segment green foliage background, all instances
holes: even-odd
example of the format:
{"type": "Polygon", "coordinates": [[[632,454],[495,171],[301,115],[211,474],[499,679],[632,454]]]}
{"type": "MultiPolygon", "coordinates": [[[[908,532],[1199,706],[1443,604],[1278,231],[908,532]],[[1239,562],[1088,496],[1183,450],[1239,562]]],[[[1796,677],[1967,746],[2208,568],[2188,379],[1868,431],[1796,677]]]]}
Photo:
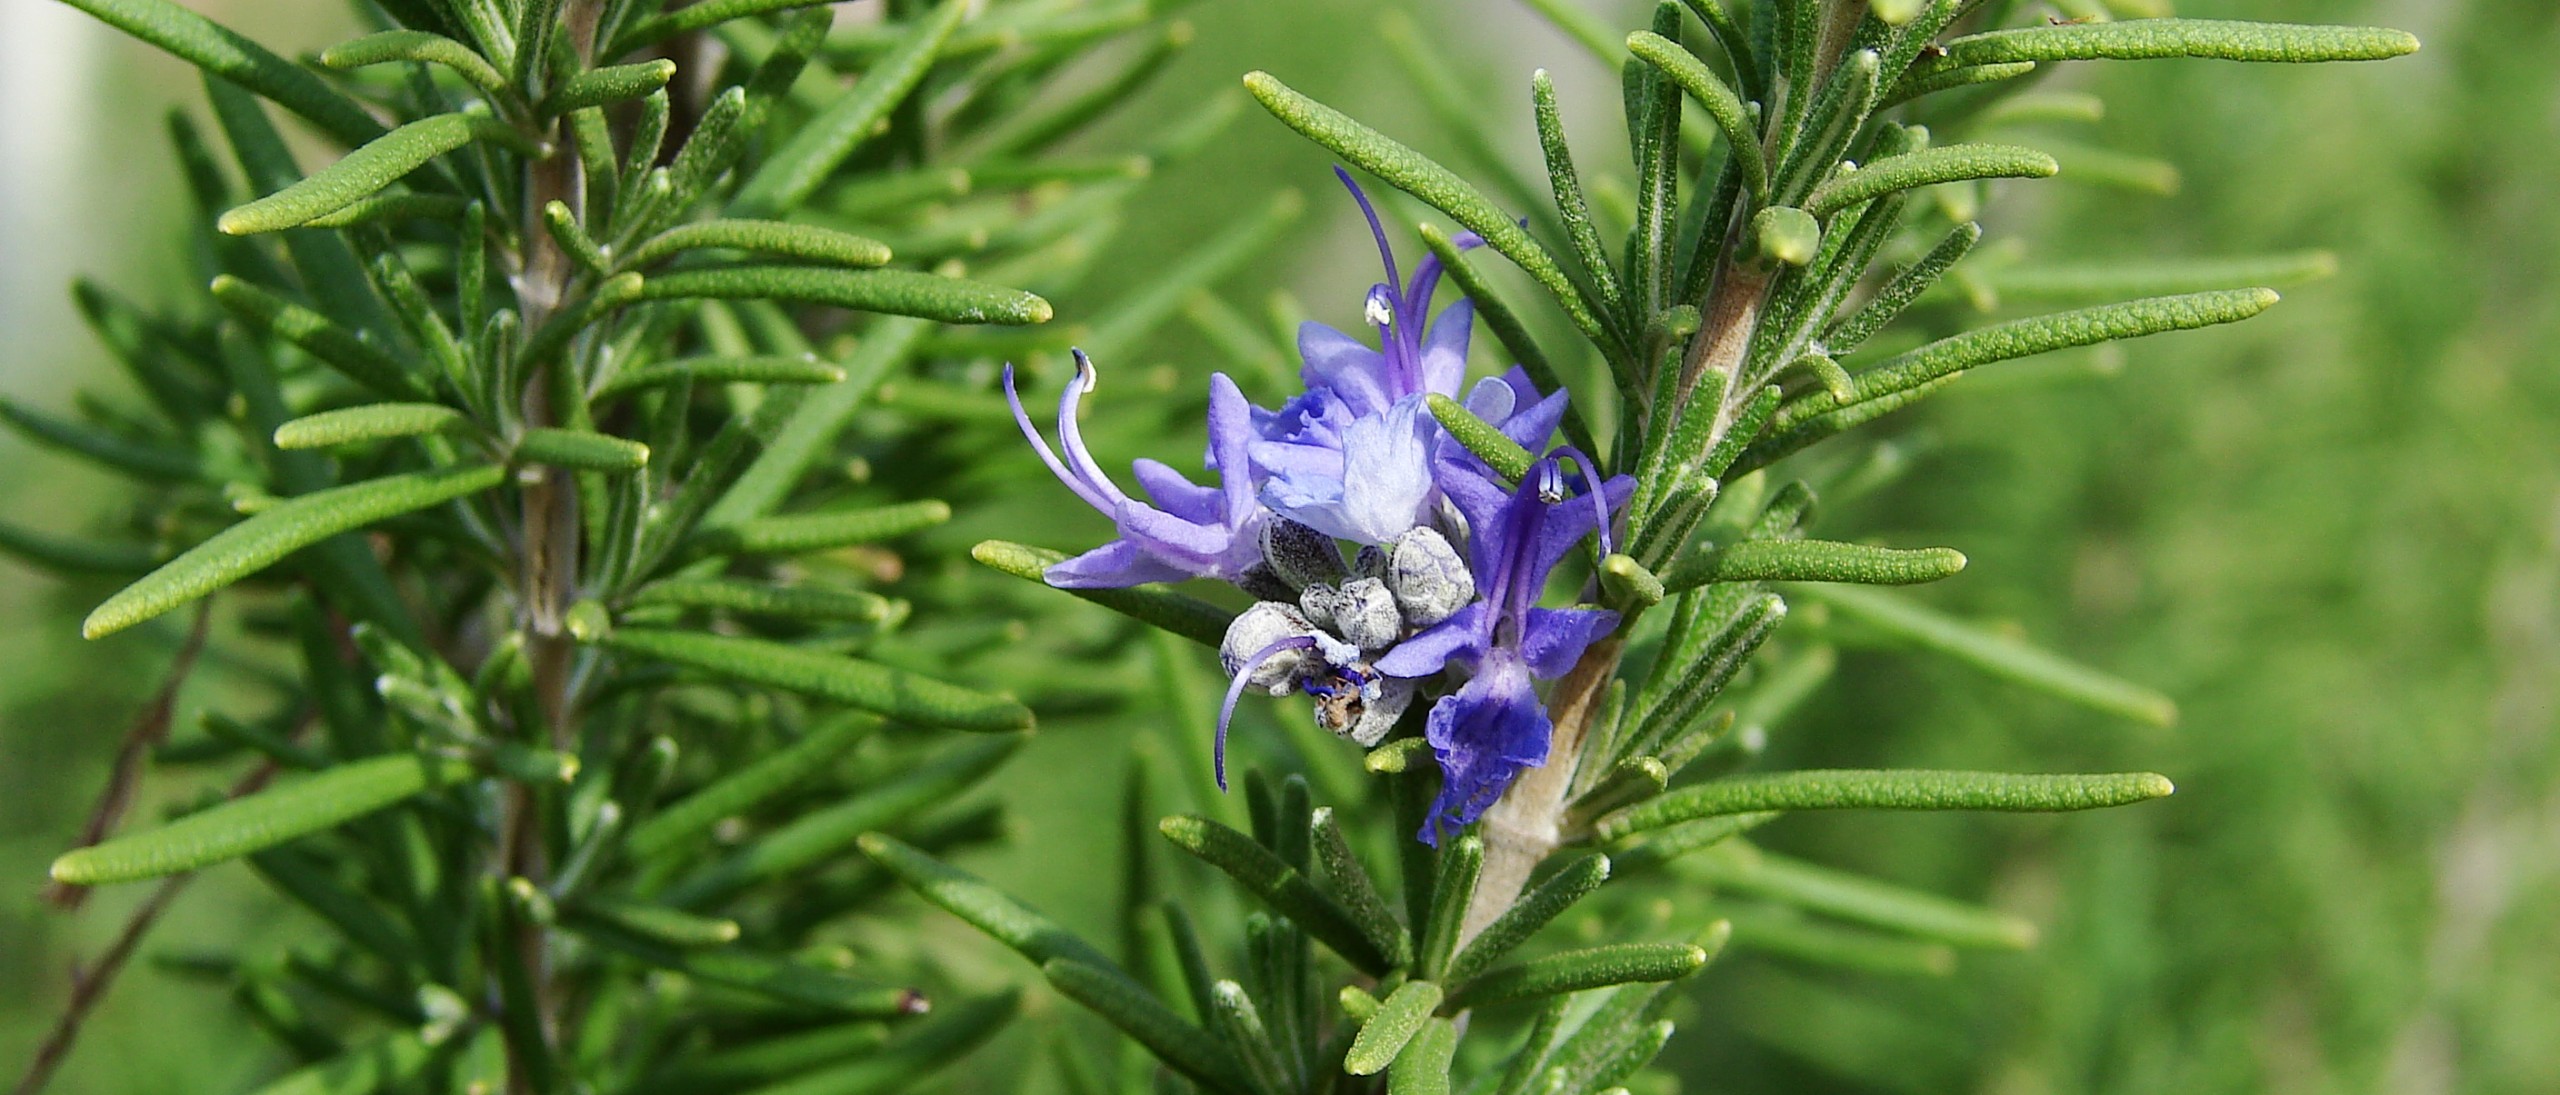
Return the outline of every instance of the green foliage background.
{"type": "MultiPolygon", "coordinates": [[[[1925,597],[1975,616],[2005,619],[2068,653],[2178,697],[2183,719],[2165,732],[2108,722],[1943,665],[1876,653],[1775,737],[1785,765],[2161,770],[2180,780],[2178,797],[2142,808],[2066,818],[1800,816],[1766,832],[1768,846],[2029,915],[2047,930],[2036,952],[1971,958],[1949,978],[1844,977],[1751,958],[1722,962],[1687,990],[1695,1006],[1667,1060],[1691,1091],[2537,1092],[2560,1079],[2560,609],[2560,302],[2551,278],[2560,247],[2560,14],[2538,0],[2189,0],[2182,15],[2397,24],[2426,40],[2424,53],[2390,65],[2280,68],[2189,62],[2085,67],[2065,78],[2107,98],[2108,119],[2071,139],[2175,162],[2184,186],[2160,197],[2057,181],[2013,187],[1990,240],[2028,239],[2037,260],[2334,249],[2341,270],[2254,323],[2037,363],[1935,403],[1895,428],[1917,459],[1898,488],[1825,517],[1828,527],[1903,543],[1961,544],[1974,566],[1925,597]]],[[[83,645],[74,622],[104,589],[64,586],[0,566],[0,1063],[21,1060],[59,1004],[69,961],[95,952],[136,892],[107,891],[76,919],[39,911],[41,866],[72,837],[122,728],[170,652],[137,638],[83,645]]],[[[1055,302],[1069,324],[1280,183],[1308,191],[1311,212],[1273,259],[1229,283],[1239,300],[1293,286],[1322,318],[1346,323],[1371,263],[1315,152],[1257,113],[1231,127],[1220,152],[1164,175],[1093,285],[1055,302]]],[[[1053,720],[995,788],[1013,804],[1015,838],[970,865],[1081,927],[1106,931],[1120,752],[1139,739],[1190,751],[1169,711],[1133,709],[1053,720]]],[[[1198,43],[1137,112],[1092,139],[1099,149],[1260,67],[1397,134],[1427,132],[1374,31],[1375,4],[1210,0],[1190,9],[1198,43]]],[[[176,292],[174,171],[157,147],[157,109],[194,93],[177,65],[87,25],[106,61],[104,82],[13,110],[69,109],[87,95],[100,125],[79,154],[103,182],[76,217],[69,266],[145,294],[176,292]]],[[[59,1090],[231,1090],[262,1073],[222,999],[140,967],[116,988],[59,1090]]],[[[1543,64],[1596,101],[1614,82],[1507,1],[1404,4],[1527,143],[1525,70],[1543,64]]],[[[54,400],[102,369],[57,284],[11,279],[0,384],[12,397],[54,400]]],[[[1069,546],[1101,530],[1043,476],[1004,481],[946,530],[952,547],[993,534],[1069,546]]],[[[152,945],[178,949],[303,929],[230,866],[190,893],[152,945]]],[[[22,522],[61,528],[97,506],[96,484],[12,440],[0,441],[0,504],[22,522]]],[[[915,923],[960,978],[1019,980],[1022,973],[954,922],[919,910],[915,923]]],[[[954,1090],[1003,1090],[1047,1033],[1034,1021],[942,1081],[954,1090]]],[[[287,5],[235,5],[223,15],[286,46],[317,46],[336,28],[295,24],[287,5]]],[[[1116,372],[1196,381],[1206,355],[1170,336],[1116,372]]],[[[1113,413],[1139,414],[1155,384],[1122,382],[1113,413]]]]}

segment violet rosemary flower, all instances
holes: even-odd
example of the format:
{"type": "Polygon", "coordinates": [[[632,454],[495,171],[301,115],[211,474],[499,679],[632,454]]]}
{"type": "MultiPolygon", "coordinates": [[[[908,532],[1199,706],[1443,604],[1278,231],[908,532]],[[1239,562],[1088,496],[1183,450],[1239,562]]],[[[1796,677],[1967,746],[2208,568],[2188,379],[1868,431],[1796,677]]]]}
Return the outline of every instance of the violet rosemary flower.
{"type": "Polygon", "coordinates": [[[1453,666],[1469,675],[1462,687],[1433,704],[1424,732],[1443,770],[1443,785],[1419,838],[1429,843],[1476,820],[1524,769],[1545,764],[1553,727],[1532,682],[1560,676],[1619,622],[1616,612],[1589,608],[1542,609],[1535,605],[1557,563],[1587,535],[1607,535],[1605,522],[1633,490],[1633,479],[1621,476],[1600,485],[1598,498],[1571,496],[1560,460],[1551,455],[1533,466],[1516,489],[1508,491],[1455,458],[1439,460],[1442,484],[1470,525],[1469,563],[1484,597],[1444,621],[1401,642],[1372,663],[1376,671],[1398,678],[1423,678],[1453,666]]]}
{"type": "Polygon", "coordinates": [[[1060,458],[1030,421],[1016,392],[1011,365],[1004,372],[1004,388],[1017,424],[1058,478],[1086,502],[1112,519],[1120,535],[1117,540],[1049,567],[1043,578],[1061,588],[1106,588],[1205,576],[1241,584],[1261,561],[1260,531],[1268,513],[1254,496],[1247,446],[1252,430],[1250,406],[1234,382],[1223,373],[1212,373],[1208,416],[1210,465],[1221,473],[1220,487],[1199,486],[1164,463],[1142,458],[1132,463],[1135,476],[1153,504],[1128,496],[1108,477],[1083,443],[1077,421],[1079,402],[1097,385],[1098,371],[1081,350],[1073,351],[1079,370],[1060,396],[1057,418],[1060,458]]]}

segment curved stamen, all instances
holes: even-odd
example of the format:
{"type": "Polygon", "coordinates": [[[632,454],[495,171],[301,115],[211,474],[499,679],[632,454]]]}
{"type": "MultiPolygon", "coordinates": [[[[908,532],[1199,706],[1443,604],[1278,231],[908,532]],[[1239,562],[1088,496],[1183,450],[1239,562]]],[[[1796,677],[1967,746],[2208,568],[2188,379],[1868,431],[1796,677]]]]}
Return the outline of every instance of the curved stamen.
{"type": "Polygon", "coordinates": [[[1401,293],[1402,285],[1396,261],[1381,220],[1364,191],[1356,182],[1347,170],[1337,164],[1335,172],[1357,202],[1372,229],[1387,275],[1387,283],[1391,292],[1401,293]]]}
{"type": "Polygon", "coordinates": [[[1581,469],[1586,482],[1586,494],[1592,501],[1596,517],[1595,526],[1600,556],[1605,557],[1613,553],[1611,526],[1614,520],[1607,500],[1601,471],[1588,454],[1570,445],[1557,447],[1554,452],[1574,460],[1581,469]]]}
{"type": "Polygon", "coordinates": [[[1235,705],[1257,669],[1262,663],[1287,650],[1312,648],[1317,644],[1312,636],[1298,635],[1276,640],[1257,651],[1239,666],[1224,696],[1217,723],[1213,753],[1214,770],[1217,783],[1222,792],[1226,790],[1225,761],[1228,731],[1235,705]]]}
{"type": "Polygon", "coordinates": [[[1003,385],[1008,402],[1017,425],[1055,476],[1088,504],[1108,514],[1112,512],[1114,503],[1109,497],[1100,495],[1064,464],[1030,420],[1016,390],[1013,364],[1006,363],[1003,373],[1003,385]]]}
{"type": "MultiPolygon", "coordinates": [[[[1090,454],[1081,437],[1077,411],[1083,396],[1092,392],[1098,385],[1098,370],[1080,349],[1073,349],[1072,353],[1078,367],[1077,377],[1070,382],[1061,397],[1058,420],[1059,435],[1066,457],[1094,490],[1111,499],[1113,504],[1127,501],[1127,496],[1121,492],[1090,454]]],[[[1107,512],[1112,512],[1113,505],[1097,505],[1107,512]]]]}

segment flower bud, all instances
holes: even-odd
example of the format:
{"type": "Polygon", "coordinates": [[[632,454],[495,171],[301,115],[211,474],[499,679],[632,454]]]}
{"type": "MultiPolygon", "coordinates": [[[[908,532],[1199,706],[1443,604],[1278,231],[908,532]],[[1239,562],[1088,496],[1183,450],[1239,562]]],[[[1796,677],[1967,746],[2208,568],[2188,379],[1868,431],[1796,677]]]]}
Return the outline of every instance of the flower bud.
{"type": "Polygon", "coordinates": [[[1339,548],[1332,538],[1306,525],[1275,515],[1264,523],[1262,530],[1262,547],[1264,562],[1276,577],[1295,589],[1303,589],[1313,584],[1338,582],[1345,573],[1339,548]]]}
{"type": "Polygon", "coordinates": [[[1445,537],[1430,527],[1417,527],[1398,537],[1389,558],[1385,582],[1408,626],[1417,628],[1435,625],[1453,615],[1477,596],[1476,586],[1462,558],[1445,537]]]}
{"type": "MultiPolygon", "coordinates": [[[[1320,633],[1297,607],[1274,601],[1257,602],[1231,622],[1220,647],[1221,662],[1230,677],[1245,670],[1254,656],[1289,638],[1315,639],[1320,633]]],[[[1252,665],[1247,685],[1275,696],[1285,695],[1294,690],[1300,677],[1322,662],[1311,646],[1278,650],[1252,665]]]]}

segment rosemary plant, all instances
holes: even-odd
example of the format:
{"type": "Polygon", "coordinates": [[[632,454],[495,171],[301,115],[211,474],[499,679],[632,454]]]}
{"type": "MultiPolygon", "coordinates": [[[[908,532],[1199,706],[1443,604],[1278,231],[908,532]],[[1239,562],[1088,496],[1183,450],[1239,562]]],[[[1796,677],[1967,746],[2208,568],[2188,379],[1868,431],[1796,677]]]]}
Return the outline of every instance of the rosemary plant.
{"type": "MultiPolygon", "coordinates": [[[[1453,77],[1391,22],[1425,98],[1486,178],[1481,184],[1260,72],[1245,85],[1286,126],[1455,223],[1416,227],[1429,254],[1404,278],[1387,224],[1347,172],[1387,272],[1361,299],[1376,345],[1313,322],[1298,331],[1302,386],[1259,408],[1234,377],[1210,379],[1208,487],[1144,461],[1129,495],[1091,455],[1078,421],[1097,368],[1084,358],[1059,400],[1055,443],[1014,403],[1020,427],[1064,485],[1113,520],[1119,538],[1076,557],[991,541],[980,559],[1217,649],[1230,680],[1214,746],[1222,786],[1227,725],[1242,694],[1307,695],[1316,724],[1369,750],[1353,783],[1317,752],[1306,775],[1245,774],[1249,826],[1178,815],[1155,828],[1250,895],[1239,974],[1223,977],[1210,956],[1229,944],[1176,902],[1156,903],[1134,824],[1119,961],[995,888],[889,836],[865,838],[863,849],[917,890],[1037,963],[1052,986],[1118,1027],[1194,1088],[1257,1095],[1359,1090],[1486,1092],[1601,1092],[1629,1084],[1671,1036],[1669,984],[1695,973],[1729,942],[1865,969],[1943,965],[1954,947],[2021,947],[2033,929],[2018,920],[1762,852],[1744,834],[1791,811],[1822,809],[2065,811],[2133,804],[2172,792],[2162,775],[1827,770],[1746,772],[1771,722],[1829,673],[1834,629],[1883,634],[2120,717],[2167,722],[2166,698],[1874,588],[1950,577],[1963,555],[1808,538],[1816,495],[1873,489],[1893,468],[1815,447],[2003,360],[2251,318],[2297,263],[2215,260],[2097,276],[2166,293],[1914,340],[1893,322],[1947,284],[1987,296],[1988,280],[1945,280],[1982,236],[1975,218],[1988,181],[2054,176],[2054,156],[1995,138],[2016,122],[2083,104],[2028,91],[2053,63],[2083,59],[2378,60],[2417,48],[2399,31],[2167,19],[2049,18],[2003,2],[1664,1],[1648,27],[1622,39],[1561,2],[1536,4],[1623,76],[1630,169],[1585,176],[1544,72],[1530,82],[1546,179],[1510,176],[1453,77]],[[1465,381],[1471,326],[1481,317],[1514,365],[1501,376],[1465,381]],[[1558,917],[1595,911],[1579,923],[1614,942],[1523,952],[1558,917]],[[1162,584],[1196,577],[1230,583],[1255,603],[1238,613],[1162,584]],[[1529,297],[1508,293],[1475,264],[1485,248],[1526,274],[1529,297]],[[1799,644],[1778,639],[1792,602],[1816,606],[1820,633],[1799,644]],[[1478,1039],[1514,1002],[1536,1005],[1523,1031],[1478,1039]],[[1641,909],[1686,882],[1717,900],[1641,909]],[[1550,311],[1569,333],[1570,351],[1532,334],[1550,311]],[[1465,298],[1433,315],[1443,278],[1465,298]]],[[[1078,1090],[1148,1090],[1166,1076],[1143,1063],[1108,1071],[1065,1042],[1061,1064],[1078,1090]]],[[[1129,814],[1148,816],[1142,779],[1129,814]]]]}
{"type": "MultiPolygon", "coordinates": [[[[175,967],[224,985],[293,1065],[268,1090],[708,1091],[815,1073],[842,1090],[897,1090],[1003,1026],[1014,996],[928,998],[910,968],[851,971],[836,925],[871,911],[886,889],[850,849],[873,830],[942,851],[992,839],[997,812],[954,801],[1017,750],[1034,716],[1010,694],[959,684],[988,629],[895,594],[917,536],[952,516],[939,494],[962,477],[898,448],[897,431],[847,429],[897,381],[901,405],[947,406],[993,379],[992,343],[952,342],[942,327],[1039,325],[1052,317],[1043,292],[1076,283],[1151,164],[1198,149],[1241,104],[1203,111],[1140,155],[1066,156],[1054,151],[1159,71],[1189,34],[1144,1],[1096,9],[1031,0],[906,2],[857,20],[805,0],[407,0],[354,6],[372,31],[296,64],[168,0],[72,0],[75,6],[202,69],[214,129],[173,114],[170,134],[206,230],[195,239],[209,295],[157,312],[85,283],[77,301],[146,402],[91,402],[80,419],[7,405],[21,433],[141,484],[129,527],[102,541],[7,529],[12,554],[130,581],[87,617],[89,637],[185,634],[161,698],[136,722],[83,845],[52,865],[61,905],[95,886],[165,878],[77,990],[18,1090],[43,1088],[108,983],[192,871],[239,858],[331,931],[235,955],[188,954],[175,967]],[[229,793],[164,825],[125,823],[145,771],[220,771],[229,793]],[[255,682],[174,731],[171,696],[209,659],[255,682]],[[279,123],[340,150],[306,174],[279,123]]],[[[1231,265],[1268,233],[1269,216],[1196,261],[1231,265]]]]}
{"type": "MultiPolygon", "coordinates": [[[[1354,293],[1368,334],[1301,325],[1294,382],[1257,326],[1212,292],[1296,212],[1288,195],[1166,265],[1068,340],[1037,329],[1095,256],[1149,165],[1201,149],[1227,115],[1212,107],[1135,158],[1055,152],[1157,71],[1187,37],[1151,0],[891,0],[851,20],[806,0],[380,0],[357,8],[377,29],[297,65],[166,0],[70,1],[201,68],[220,141],[181,114],[171,136],[199,206],[209,299],[157,313],[86,285],[77,300],[147,402],[66,416],[0,406],[20,431],[144,485],[129,528],[103,543],[0,527],[0,546],[59,568],[131,579],[88,617],[87,634],[154,633],[179,650],[79,846],[53,865],[62,904],[95,885],[163,879],[73,1002],[21,1089],[42,1088],[105,984],[192,871],[238,858],[332,930],[326,940],[171,964],[224,985],[293,1064],[268,1090],[885,1091],[908,1088],[1012,1020],[1017,993],[924,993],[934,962],[853,964],[840,930],[901,884],[1033,961],[1050,987],[1129,1035],[1138,1050],[1105,1059],[1058,1040],[1058,1078],[1073,1091],[1572,1093],[1624,1090],[1672,1037],[1673,987],[1731,944],[1866,970],[1942,966],[1957,948],[2024,946],[2021,920],[1762,851],[1746,834],[1795,810],[2081,810],[2168,795],[2162,775],[1753,769],[1770,726],[1832,672],[1832,638],[1854,633],[1936,652],[2121,718],[2168,720],[2156,694],[1878,589],[1952,576],[1963,555],[1809,537],[1816,499],[1876,490],[1897,470],[1889,452],[1822,444],[2004,360],[2255,316],[2291,265],[2218,259],[2082,278],[2164,294],[1949,332],[1934,302],[2057,277],[1966,269],[1987,184],[2065,169],[2008,128],[2086,105],[2033,87],[2058,62],[2089,59],[2373,60],[2417,48],[2398,31],[2164,19],[2054,18],[2006,0],[1680,0],[1625,37],[1560,0],[1531,3],[1621,75],[1630,158],[1617,170],[1567,140],[1553,83],[1529,81],[1544,179],[1511,172],[1459,79],[1401,22],[1386,34],[1472,179],[1259,72],[1244,84],[1272,116],[1403,197],[1344,182],[1377,239],[1385,278],[1354,293]],[[1139,750],[1122,819],[1118,940],[1100,946],[944,858],[999,835],[998,809],[956,801],[1018,750],[1041,706],[1115,705],[1142,686],[1173,696],[1200,814],[1156,817],[1165,775],[1139,750]],[[1013,605],[935,565],[933,532],[1003,464],[968,444],[1015,432],[1118,536],[1082,555],[988,540],[974,559],[1106,607],[1009,626],[1013,605]],[[1237,367],[1207,382],[1208,485],[1142,460],[1133,495],[1093,456],[1081,410],[1098,382],[1178,313],[1237,367]],[[1301,771],[1243,765],[1241,810],[1213,795],[1239,706],[1306,703],[1301,771]],[[230,791],[157,827],[124,822],[145,770],[213,769],[230,791]],[[170,697],[214,655],[256,683],[180,732],[170,697]],[[1180,900],[1154,858],[1166,840],[1235,886],[1180,900]],[[344,152],[304,174],[268,107],[344,152]],[[1505,360],[1470,382],[1479,319],[1505,360]],[[1058,390],[1054,429],[1032,423],[1023,393],[1058,390]],[[1228,676],[1225,700],[1194,684],[1211,649],[1228,676]],[[1135,650],[1150,678],[1112,678],[1135,650]]],[[[1097,413],[1097,434],[1165,429],[1097,413]]]]}

